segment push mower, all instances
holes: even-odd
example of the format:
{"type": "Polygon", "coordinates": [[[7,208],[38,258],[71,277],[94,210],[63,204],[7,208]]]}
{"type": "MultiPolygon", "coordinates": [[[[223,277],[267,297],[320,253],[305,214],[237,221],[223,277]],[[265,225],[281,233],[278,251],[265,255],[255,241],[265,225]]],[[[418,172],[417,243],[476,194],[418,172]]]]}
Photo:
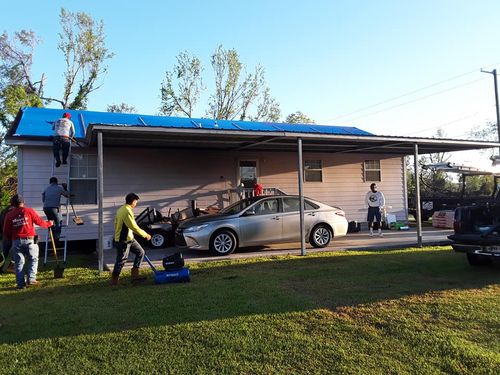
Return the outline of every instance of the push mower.
{"type": "Polygon", "coordinates": [[[163,263],[164,271],[160,271],[156,269],[152,263],[147,255],[143,256],[153,271],[155,284],[160,284],[180,282],[190,282],[190,272],[188,268],[184,266],[184,260],[181,253],[176,253],[171,256],[163,258],[163,263]]]}

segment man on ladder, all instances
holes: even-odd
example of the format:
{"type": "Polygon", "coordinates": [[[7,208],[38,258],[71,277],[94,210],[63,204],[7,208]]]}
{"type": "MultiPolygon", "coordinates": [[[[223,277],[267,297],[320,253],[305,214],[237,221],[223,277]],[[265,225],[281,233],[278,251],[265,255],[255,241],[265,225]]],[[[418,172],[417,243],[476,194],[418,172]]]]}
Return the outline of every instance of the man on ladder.
{"type": "Polygon", "coordinates": [[[62,164],[67,164],[67,159],[69,155],[70,145],[71,140],[75,135],[74,123],[70,119],[72,114],[65,112],[62,118],[57,120],[53,125],[54,134],[53,135],[53,152],[55,160],[55,166],[58,167],[61,165],[61,159],[60,152],[62,149],[62,164]]]}
{"type": "Polygon", "coordinates": [[[69,198],[70,194],[67,190],[67,186],[64,182],[62,186],[58,185],[58,179],[55,177],[51,177],[49,180],[49,185],[42,194],[43,210],[48,220],[54,221],[53,233],[55,240],[59,240],[61,234],[61,230],[62,218],[60,211],[61,202],[61,195],[69,198]]]}

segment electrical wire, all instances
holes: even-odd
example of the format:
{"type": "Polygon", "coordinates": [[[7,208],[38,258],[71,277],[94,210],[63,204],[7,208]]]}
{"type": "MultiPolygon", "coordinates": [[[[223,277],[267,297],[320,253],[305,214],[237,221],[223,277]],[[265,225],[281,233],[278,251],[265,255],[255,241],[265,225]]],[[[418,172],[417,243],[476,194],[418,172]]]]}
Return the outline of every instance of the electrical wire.
{"type": "Polygon", "coordinates": [[[338,122],[339,124],[351,122],[358,119],[374,115],[383,112],[396,108],[416,102],[422,100],[426,99],[433,96],[439,95],[443,93],[451,91],[462,87],[470,85],[483,80],[489,78],[487,77],[482,78],[459,85],[443,90],[421,97],[415,99],[410,101],[405,102],[386,108],[373,112],[346,120],[338,122]]]}
{"type": "MultiPolygon", "coordinates": [[[[368,109],[376,107],[399,99],[428,89],[442,84],[462,77],[476,72],[479,70],[475,69],[464,73],[460,74],[456,76],[440,81],[429,85],[397,96],[377,103],[372,105],[367,106],[343,115],[338,116],[322,121],[326,123],[330,121],[335,121],[339,119],[344,118],[356,113],[364,111],[368,109]]],[[[498,63],[491,64],[484,67],[484,68],[488,68],[500,64],[500,62],[496,62],[498,63]]]]}

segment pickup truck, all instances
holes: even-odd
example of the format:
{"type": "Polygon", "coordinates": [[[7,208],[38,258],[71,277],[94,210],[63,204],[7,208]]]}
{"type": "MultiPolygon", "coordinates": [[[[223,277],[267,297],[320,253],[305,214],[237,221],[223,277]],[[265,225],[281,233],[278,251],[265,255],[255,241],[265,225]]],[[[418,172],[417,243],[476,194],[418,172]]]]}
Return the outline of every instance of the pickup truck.
{"type": "Polygon", "coordinates": [[[500,259],[500,189],[498,189],[493,200],[485,204],[459,207],[455,210],[454,227],[454,234],[447,237],[453,241],[452,246],[455,251],[466,253],[469,264],[475,266],[486,265],[500,259]]]}

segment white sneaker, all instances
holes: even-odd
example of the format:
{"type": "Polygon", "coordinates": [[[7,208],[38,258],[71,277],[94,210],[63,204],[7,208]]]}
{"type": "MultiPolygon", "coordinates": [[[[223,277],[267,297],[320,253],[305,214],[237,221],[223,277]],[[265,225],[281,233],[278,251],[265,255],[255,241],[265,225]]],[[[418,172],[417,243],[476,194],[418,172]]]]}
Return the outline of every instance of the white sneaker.
{"type": "Polygon", "coordinates": [[[383,237],[383,233],[381,232],[379,232],[378,235],[379,237],[383,237]]]}
{"type": "Polygon", "coordinates": [[[371,236],[375,235],[373,233],[373,231],[370,231],[369,235],[371,236]]]}

